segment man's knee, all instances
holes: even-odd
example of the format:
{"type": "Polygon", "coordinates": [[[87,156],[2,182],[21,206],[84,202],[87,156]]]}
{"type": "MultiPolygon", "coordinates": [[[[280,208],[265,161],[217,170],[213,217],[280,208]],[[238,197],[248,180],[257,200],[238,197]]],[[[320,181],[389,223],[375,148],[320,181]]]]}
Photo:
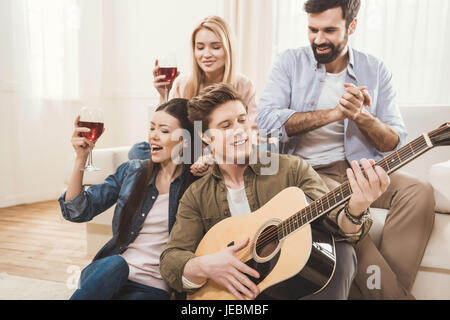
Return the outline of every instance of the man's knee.
{"type": "Polygon", "coordinates": [[[402,180],[401,181],[398,186],[397,194],[398,196],[398,201],[406,201],[414,204],[414,206],[419,210],[415,210],[422,215],[429,216],[434,213],[435,203],[434,190],[431,184],[409,175],[402,174],[398,177],[402,180]]]}

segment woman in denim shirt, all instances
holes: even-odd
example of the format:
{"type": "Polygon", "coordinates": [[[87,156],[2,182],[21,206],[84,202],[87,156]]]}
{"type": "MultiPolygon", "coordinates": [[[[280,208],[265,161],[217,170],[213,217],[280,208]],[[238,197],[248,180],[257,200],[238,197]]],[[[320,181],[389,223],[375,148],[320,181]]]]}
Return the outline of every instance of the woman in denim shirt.
{"type": "Polygon", "coordinates": [[[78,126],[79,116],[75,122],[75,130],[71,141],[76,153],[75,166],[67,190],[59,199],[63,216],[67,220],[80,223],[89,221],[116,203],[112,227],[114,236],[97,254],[92,263],[82,271],[78,288],[70,299],[169,299],[171,290],[161,277],[159,270],[159,257],[167,242],[170,231],[175,221],[175,216],[180,198],[195,178],[190,172],[189,165],[194,162],[193,150],[191,146],[194,136],[193,126],[187,118],[187,99],[173,99],[157,108],[150,127],[149,142],[151,149],[151,160],[131,160],[123,164],[101,184],[91,186],[85,192],[82,185],[83,169],[90,149],[95,145],[79,134],[90,130],[78,126]],[[185,139],[178,133],[183,129],[184,134],[189,133],[191,138],[185,139]],[[180,157],[172,160],[172,154],[180,157]]]}

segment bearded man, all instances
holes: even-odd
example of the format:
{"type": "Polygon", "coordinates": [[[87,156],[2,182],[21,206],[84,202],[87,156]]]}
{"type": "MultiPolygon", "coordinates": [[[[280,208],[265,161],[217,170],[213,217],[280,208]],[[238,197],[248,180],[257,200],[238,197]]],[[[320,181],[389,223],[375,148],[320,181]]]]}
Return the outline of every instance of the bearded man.
{"type": "MultiPolygon", "coordinates": [[[[304,7],[308,17],[308,35],[311,46],[287,50],[279,56],[272,69],[258,105],[258,126],[261,134],[268,133],[279,138],[281,152],[296,155],[308,161],[332,190],[346,179],[346,170],[355,161],[364,158],[377,160],[401,147],[405,143],[407,132],[396,101],[396,93],[393,86],[391,73],[383,62],[372,56],[348,47],[348,37],[356,32],[357,16],[360,6],[360,0],[307,0],[304,7]]],[[[419,268],[434,222],[434,194],[431,186],[401,171],[391,174],[391,183],[386,192],[370,206],[389,210],[384,226],[381,243],[377,247],[368,235],[355,245],[358,262],[357,274],[349,298],[382,299],[414,299],[410,292],[419,268]],[[381,286],[370,286],[373,267],[378,270],[381,286]]],[[[355,218],[354,223],[362,223],[355,218]]]]}

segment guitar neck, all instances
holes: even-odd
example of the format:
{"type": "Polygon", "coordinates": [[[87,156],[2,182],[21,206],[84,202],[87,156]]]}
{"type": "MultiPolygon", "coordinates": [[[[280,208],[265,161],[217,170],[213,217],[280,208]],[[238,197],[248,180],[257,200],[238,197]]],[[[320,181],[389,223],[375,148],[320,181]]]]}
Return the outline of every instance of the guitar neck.
{"type": "MultiPolygon", "coordinates": [[[[302,226],[313,221],[323,215],[329,212],[346,201],[348,201],[352,194],[352,191],[348,180],[330,192],[326,194],[281,223],[278,227],[278,238],[282,239],[302,226]]],[[[428,135],[424,134],[374,164],[380,166],[389,174],[394,172],[433,147],[428,135]]]]}

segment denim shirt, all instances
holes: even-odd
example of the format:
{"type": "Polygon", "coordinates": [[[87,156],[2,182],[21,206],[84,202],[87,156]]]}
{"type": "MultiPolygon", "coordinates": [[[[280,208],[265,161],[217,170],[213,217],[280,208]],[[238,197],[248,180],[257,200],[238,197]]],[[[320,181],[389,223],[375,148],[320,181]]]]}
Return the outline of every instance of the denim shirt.
{"type": "MultiPolygon", "coordinates": [[[[135,240],[147,216],[158,196],[158,192],[155,183],[159,167],[149,160],[131,160],[119,166],[114,174],[108,176],[102,184],[93,185],[68,202],[65,202],[65,192],[58,200],[60,204],[63,217],[68,221],[80,223],[90,221],[96,216],[100,214],[116,204],[112,224],[113,237],[97,254],[94,259],[95,260],[124,252],[127,246],[135,240]],[[152,178],[148,184],[146,193],[138,212],[134,215],[129,236],[125,245],[121,247],[117,244],[117,240],[120,217],[124,206],[132,191],[133,187],[140,175],[140,172],[145,168],[146,161],[150,167],[152,178]]],[[[169,208],[168,212],[169,216],[168,228],[170,232],[175,222],[178,203],[178,196],[185,177],[187,176],[189,166],[184,165],[181,174],[170,184],[169,199],[169,208]]]]}
{"type": "MultiPolygon", "coordinates": [[[[280,152],[284,153],[293,154],[301,135],[289,137],[285,129],[285,123],[294,113],[315,111],[326,77],[325,65],[316,62],[311,46],[294,49],[290,49],[280,54],[271,71],[258,105],[258,126],[261,131],[279,137],[280,147],[280,152]]],[[[400,141],[396,148],[397,149],[405,144],[407,132],[396,101],[396,93],[393,86],[391,73],[383,62],[372,56],[349,48],[349,62],[347,67],[346,82],[359,86],[367,86],[367,90],[371,97],[372,103],[368,110],[381,121],[391,126],[397,133],[400,141]]],[[[384,153],[377,150],[358,128],[355,122],[344,119],[344,144],[347,161],[358,160],[364,157],[378,160],[391,152],[384,153]]]]}

